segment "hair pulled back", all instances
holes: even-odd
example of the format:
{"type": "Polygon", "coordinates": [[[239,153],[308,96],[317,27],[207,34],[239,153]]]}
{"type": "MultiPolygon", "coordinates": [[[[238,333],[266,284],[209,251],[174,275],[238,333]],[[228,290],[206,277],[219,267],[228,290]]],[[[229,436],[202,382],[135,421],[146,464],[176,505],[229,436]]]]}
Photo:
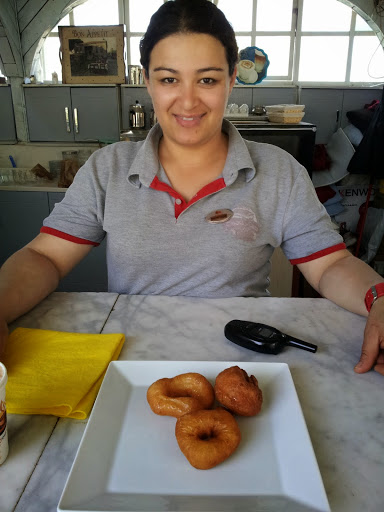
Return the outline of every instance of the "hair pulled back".
{"type": "Polygon", "coordinates": [[[161,40],[171,35],[182,33],[199,33],[211,35],[221,42],[225,49],[227,61],[229,66],[229,74],[232,75],[238,60],[238,50],[234,30],[221,10],[216,7],[213,3],[207,0],[172,0],[164,3],[152,16],[146,32],[140,42],[141,63],[148,77],[150,57],[152,51],[155,45],[161,40]]]}

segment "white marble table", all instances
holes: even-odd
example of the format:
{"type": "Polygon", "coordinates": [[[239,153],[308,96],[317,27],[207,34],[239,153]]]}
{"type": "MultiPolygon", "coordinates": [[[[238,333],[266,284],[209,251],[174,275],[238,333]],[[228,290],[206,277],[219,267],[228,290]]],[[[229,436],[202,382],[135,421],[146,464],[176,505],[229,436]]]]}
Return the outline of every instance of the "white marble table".
{"type": "MultiPolygon", "coordinates": [[[[378,512],[384,509],[384,445],[383,440],[384,378],[373,371],[359,376],[352,371],[359,358],[365,319],[347,312],[323,299],[244,298],[222,299],[199,299],[167,297],[120,296],[113,294],[76,293],[55,293],[30,313],[19,319],[15,325],[82,332],[125,332],[126,340],[120,360],[166,360],[287,362],[290,368],[311,438],[332,512],[378,512]],[[316,355],[289,347],[278,356],[262,355],[242,348],[228,341],[223,334],[224,325],[234,318],[264,322],[319,346],[316,355]]],[[[43,416],[9,416],[10,455],[0,470],[0,512],[55,512],[85,426],[86,422],[43,416]]]]}

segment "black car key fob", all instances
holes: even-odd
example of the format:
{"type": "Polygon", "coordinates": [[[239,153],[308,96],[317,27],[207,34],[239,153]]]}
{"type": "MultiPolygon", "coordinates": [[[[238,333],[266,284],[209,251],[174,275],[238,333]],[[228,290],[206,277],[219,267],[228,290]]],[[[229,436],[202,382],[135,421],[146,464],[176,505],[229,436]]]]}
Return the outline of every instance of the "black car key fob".
{"type": "Polygon", "coordinates": [[[317,346],[312,344],[288,335],[271,326],[265,324],[239,320],[232,320],[225,326],[224,333],[227,339],[240,346],[255,351],[268,354],[277,354],[282,351],[285,346],[291,346],[315,353],[317,350],[317,346]]]}

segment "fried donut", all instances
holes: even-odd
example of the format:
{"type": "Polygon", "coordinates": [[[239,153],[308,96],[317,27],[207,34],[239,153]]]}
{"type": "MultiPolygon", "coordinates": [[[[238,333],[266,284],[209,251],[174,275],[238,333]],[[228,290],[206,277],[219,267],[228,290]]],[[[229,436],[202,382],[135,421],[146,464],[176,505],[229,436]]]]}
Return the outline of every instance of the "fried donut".
{"type": "Polygon", "coordinates": [[[245,371],[237,366],[233,366],[224,370],[216,377],[214,390],[216,398],[223,406],[235,414],[242,416],[253,416],[259,413],[261,409],[263,399],[262,392],[258,385],[258,381],[254,375],[249,376],[245,371]]]}
{"type": "Polygon", "coordinates": [[[188,413],[212,407],[214,400],[214,392],[213,387],[209,381],[202,375],[197,373],[184,373],[171,378],[162,378],[153,383],[147,390],[147,400],[153,412],[157,414],[178,417],[188,413]]]}
{"type": "Polygon", "coordinates": [[[184,415],[177,420],[175,429],[175,433],[178,444],[182,452],[193,467],[204,470],[210,469],[226,460],[237,448],[241,439],[241,433],[238,425],[232,414],[222,408],[211,410],[202,410],[184,415]]]}

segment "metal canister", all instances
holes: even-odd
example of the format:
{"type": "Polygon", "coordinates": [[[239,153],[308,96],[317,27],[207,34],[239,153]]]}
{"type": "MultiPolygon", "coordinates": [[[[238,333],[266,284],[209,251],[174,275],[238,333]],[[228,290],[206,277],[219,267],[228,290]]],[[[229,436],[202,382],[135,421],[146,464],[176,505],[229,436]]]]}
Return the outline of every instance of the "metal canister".
{"type": "Polygon", "coordinates": [[[137,65],[129,65],[128,68],[128,83],[134,85],[139,85],[143,83],[142,76],[142,71],[141,66],[137,65]]]}
{"type": "Polygon", "coordinates": [[[130,126],[132,129],[139,128],[144,128],[145,126],[145,113],[144,109],[141,105],[137,99],[136,103],[130,106],[129,116],[130,126]]]}

